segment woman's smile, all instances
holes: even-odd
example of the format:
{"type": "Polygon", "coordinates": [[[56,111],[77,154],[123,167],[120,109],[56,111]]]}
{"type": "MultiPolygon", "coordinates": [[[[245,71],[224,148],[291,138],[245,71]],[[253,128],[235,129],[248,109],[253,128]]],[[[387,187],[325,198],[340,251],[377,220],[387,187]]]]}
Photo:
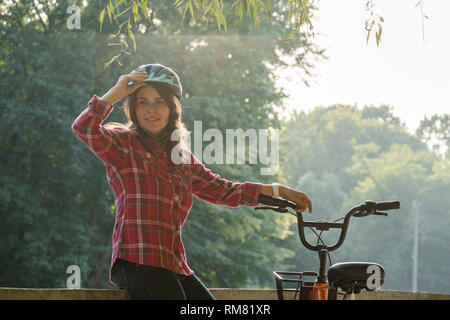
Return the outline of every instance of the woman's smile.
{"type": "Polygon", "coordinates": [[[146,120],[146,121],[150,123],[155,123],[160,120],[160,117],[148,117],[144,119],[146,120]]]}

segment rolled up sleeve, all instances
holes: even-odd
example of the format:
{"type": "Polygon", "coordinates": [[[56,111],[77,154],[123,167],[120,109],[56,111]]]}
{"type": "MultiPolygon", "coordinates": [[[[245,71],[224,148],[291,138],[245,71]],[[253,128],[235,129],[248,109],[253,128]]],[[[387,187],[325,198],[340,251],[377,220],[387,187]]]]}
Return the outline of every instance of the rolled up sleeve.
{"type": "Polygon", "coordinates": [[[258,198],[262,184],[248,181],[241,183],[233,182],[220,177],[220,175],[212,173],[210,169],[206,168],[196,157],[192,155],[193,159],[192,173],[193,175],[192,183],[193,193],[196,197],[214,204],[220,205],[224,205],[232,207],[237,207],[245,205],[250,206],[256,206],[258,203],[258,198]]]}

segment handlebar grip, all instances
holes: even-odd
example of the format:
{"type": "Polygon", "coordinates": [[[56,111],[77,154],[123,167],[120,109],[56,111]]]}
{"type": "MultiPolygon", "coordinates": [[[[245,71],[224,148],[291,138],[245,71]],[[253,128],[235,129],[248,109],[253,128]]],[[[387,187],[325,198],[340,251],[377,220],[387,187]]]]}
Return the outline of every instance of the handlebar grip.
{"type": "Polygon", "coordinates": [[[258,197],[258,202],[266,205],[280,207],[284,208],[286,207],[290,207],[294,209],[297,209],[296,204],[287,200],[280,199],[271,197],[266,195],[260,194],[258,197]]]}
{"type": "Polygon", "coordinates": [[[378,202],[376,206],[376,210],[388,210],[399,209],[400,207],[400,202],[398,201],[387,201],[385,202],[378,202]]]}

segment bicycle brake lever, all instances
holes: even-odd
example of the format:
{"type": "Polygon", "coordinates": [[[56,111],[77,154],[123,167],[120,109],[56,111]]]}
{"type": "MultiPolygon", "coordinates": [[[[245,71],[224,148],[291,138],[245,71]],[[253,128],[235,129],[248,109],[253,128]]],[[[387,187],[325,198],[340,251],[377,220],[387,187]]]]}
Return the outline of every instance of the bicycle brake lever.
{"type": "Polygon", "coordinates": [[[388,215],[388,214],[384,212],[377,211],[372,214],[377,215],[389,216],[388,215]]]}

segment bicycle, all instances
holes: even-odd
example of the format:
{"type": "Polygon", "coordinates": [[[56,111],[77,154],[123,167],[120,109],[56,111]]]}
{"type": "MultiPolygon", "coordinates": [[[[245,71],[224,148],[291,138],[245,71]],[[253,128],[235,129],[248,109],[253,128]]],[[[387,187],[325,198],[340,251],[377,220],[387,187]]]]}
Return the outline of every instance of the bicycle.
{"type": "Polygon", "coordinates": [[[363,290],[372,291],[384,284],[385,274],[384,267],[378,263],[362,262],[345,262],[333,264],[326,270],[327,257],[331,251],[338,249],[344,242],[351,217],[363,217],[371,215],[378,215],[387,216],[386,210],[400,209],[400,201],[394,201],[376,202],[368,200],[364,203],[352,208],[343,216],[333,221],[304,221],[302,214],[288,208],[297,209],[294,202],[260,194],[259,203],[266,205],[255,207],[255,210],[266,209],[273,210],[277,212],[293,214],[297,218],[299,235],[301,242],[307,249],[318,252],[320,263],[319,272],[311,271],[298,272],[272,271],[275,277],[278,299],[284,300],[283,291],[294,291],[294,301],[299,295],[299,300],[338,300],[338,295],[343,295],[343,300],[349,300],[352,294],[358,294],[363,290]],[[331,229],[341,229],[339,240],[331,246],[326,245],[321,238],[322,233],[331,229]],[[318,240],[316,245],[309,243],[305,237],[305,228],[310,228],[316,235],[318,240]],[[283,282],[292,282],[297,283],[297,289],[283,289],[283,282]],[[372,276],[372,270],[377,273],[378,283],[374,285],[368,281],[372,276]],[[283,278],[282,275],[299,276],[298,280],[294,279],[283,278]],[[316,277],[315,281],[304,281],[304,276],[316,277]],[[320,231],[319,235],[313,228],[320,231]],[[336,222],[343,219],[343,222],[336,222]]]}

